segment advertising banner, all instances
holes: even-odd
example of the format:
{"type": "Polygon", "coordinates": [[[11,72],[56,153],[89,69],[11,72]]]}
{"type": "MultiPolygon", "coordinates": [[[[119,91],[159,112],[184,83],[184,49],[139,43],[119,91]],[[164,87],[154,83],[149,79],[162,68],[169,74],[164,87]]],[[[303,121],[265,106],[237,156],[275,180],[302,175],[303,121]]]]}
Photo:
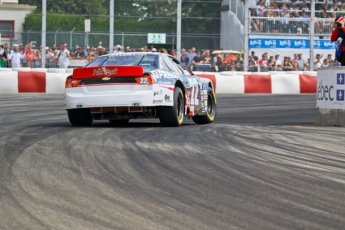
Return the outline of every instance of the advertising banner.
{"type": "Polygon", "coordinates": [[[79,67],[83,67],[89,63],[89,61],[87,60],[79,60],[75,59],[74,61],[74,59],[70,59],[69,62],[68,66],[79,67]]]}
{"type": "Polygon", "coordinates": [[[345,90],[345,67],[334,67],[331,69],[318,70],[317,75],[317,91],[316,95],[317,97],[317,108],[332,109],[345,109],[345,102],[344,98],[345,90]]]}
{"type": "MultiPolygon", "coordinates": [[[[288,49],[309,49],[310,47],[310,41],[305,39],[280,39],[258,38],[252,38],[250,39],[249,40],[249,48],[267,48],[288,49]]],[[[314,43],[314,49],[318,49],[335,50],[336,46],[336,42],[332,42],[328,40],[315,40],[314,43]]]]}

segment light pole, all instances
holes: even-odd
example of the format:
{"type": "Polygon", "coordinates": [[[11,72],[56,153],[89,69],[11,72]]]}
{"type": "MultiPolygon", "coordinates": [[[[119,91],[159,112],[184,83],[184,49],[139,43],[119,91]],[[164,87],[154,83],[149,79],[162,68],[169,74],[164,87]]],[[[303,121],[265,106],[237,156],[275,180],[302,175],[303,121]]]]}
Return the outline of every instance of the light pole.
{"type": "Polygon", "coordinates": [[[45,68],[46,57],[46,53],[45,49],[46,45],[46,0],[42,0],[42,38],[41,36],[42,44],[42,54],[41,67],[44,68],[45,68]]]}
{"type": "Polygon", "coordinates": [[[310,62],[309,64],[311,72],[314,68],[314,32],[315,14],[315,0],[311,0],[311,9],[310,26],[309,34],[310,40],[310,62]]]}
{"type": "Polygon", "coordinates": [[[180,60],[181,52],[181,30],[182,18],[181,20],[182,12],[181,14],[182,8],[182,0],[178,0],[177,3],[177,44],[176,46],[177,52],[176,54],[178,59],[180,60]]]}
{"type": "Polygon", "coordinates": [[[113,53],[114,39],[114,0],[110,0],[110,30],[109,28],[110,33],[109,36],[110,34],[109,43],[109,53],[113,53]]]}
{"type": "Polygon", "coordinates": [[[244,13],[245,17],[244,24],[244,58],[243,56],[244,71],[247,71],[248,69],[248,63],[249,49],[248,45],[249,35],[249,10],[248,6],[249,6],[248,0],[245,0],[244,3],[244,13]]]}

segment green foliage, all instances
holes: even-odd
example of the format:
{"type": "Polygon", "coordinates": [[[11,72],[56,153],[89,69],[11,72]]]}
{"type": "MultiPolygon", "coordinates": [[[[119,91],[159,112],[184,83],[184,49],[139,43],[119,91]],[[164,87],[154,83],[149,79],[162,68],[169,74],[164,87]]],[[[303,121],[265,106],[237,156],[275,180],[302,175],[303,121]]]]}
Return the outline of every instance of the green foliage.
{"type": "MultiPolygon", "coordinates": [[[[138,44],[145,44],[147,41],[146,33],[159,33],[176,34],[177,30],[176,22],[177,4],[177,0],[115,0],[115,9],[114,30],[115,34],[128,33],[139,34],[125,37],[126,44],[132,47],[138,47],[138,44]]],[[[65,32],[65,36],[60,40],[65,40],[70,38],[69,32],[73,30],[74,35],[73,39],[85,40],[84,27],[84,19],[91,19],[91,31],[89,39],[89,44],[96,44],[100,41],[105,41],[110,39],[105,35],[109,34],[109,0],[58,0],[60,1],[47,0],[47,33],[53,33],[58,30],[61,33],[65,32]]],[[[182,36],[185,35],[182,40],[182,45],[187,48],[192,46],[203,47],[214,47],[218,49],[220,29],[220,1],[192,0],[182,1],[182,36]],[[212,34],[218,35],[212,38],[212,34]],[[199,34],[199,38],[195,37],[199,34]]],[[[41,9],[42,0],[19,0],[19,3],[24,4],[36,5],[39,8],[27,16],[23,25],[23,31],[41,31],[42,20],[41,9]]],[[[119,35],[114,35],[114,43],[121,44],[123,38],[119,35]]],[[[168,43],[175,43],[176,41],[169,40],[168,43]]],[[[40,40],[39,36],[34,40],[40,40]]]]}
{"type": "MultiPolygon", "coordinates": [[[[104,15],[108,13],[109,11],[104,6],[104,1],[106,0],[96,0],[98,1],[90,0],[57,0],[59,1],[51,0],[47,0],[47,12],[63,14],[70,14],[93,15],[104,15]]],[[[37,6],[37,8],[41,13],[42,9],[42,0],[19,0],[19,4],[25,4],[37,6]]]]}

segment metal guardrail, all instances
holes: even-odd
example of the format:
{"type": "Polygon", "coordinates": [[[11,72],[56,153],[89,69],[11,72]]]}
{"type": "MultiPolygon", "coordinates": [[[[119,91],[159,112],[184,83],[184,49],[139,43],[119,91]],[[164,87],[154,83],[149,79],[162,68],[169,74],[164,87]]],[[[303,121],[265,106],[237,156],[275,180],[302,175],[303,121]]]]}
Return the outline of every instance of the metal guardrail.
{"type": "MultiPolygon", "coordinates": [[[[270,34],[280,34],[299,35],[304,36],[309,35],[310,22],[310,18],[294,18],[272,17],[250,17],[250,33],[251,35],[272,33],[270,34]]],[[[334,19],[330,18],[315,18],[314,35],[325,36],[330,36],[333,29],[333,25],[334,19]]]]}

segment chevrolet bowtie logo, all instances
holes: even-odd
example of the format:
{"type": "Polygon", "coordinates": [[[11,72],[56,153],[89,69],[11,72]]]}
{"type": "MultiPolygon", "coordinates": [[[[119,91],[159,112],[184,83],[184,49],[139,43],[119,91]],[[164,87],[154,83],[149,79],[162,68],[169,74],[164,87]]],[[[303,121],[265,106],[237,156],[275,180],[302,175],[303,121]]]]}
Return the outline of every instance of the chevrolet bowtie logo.
{"type": "Polygon", "coordinates": [[[103,81],[107,81],[110,80],[110,77],[106,77],[102,78],[103,81]]]}

